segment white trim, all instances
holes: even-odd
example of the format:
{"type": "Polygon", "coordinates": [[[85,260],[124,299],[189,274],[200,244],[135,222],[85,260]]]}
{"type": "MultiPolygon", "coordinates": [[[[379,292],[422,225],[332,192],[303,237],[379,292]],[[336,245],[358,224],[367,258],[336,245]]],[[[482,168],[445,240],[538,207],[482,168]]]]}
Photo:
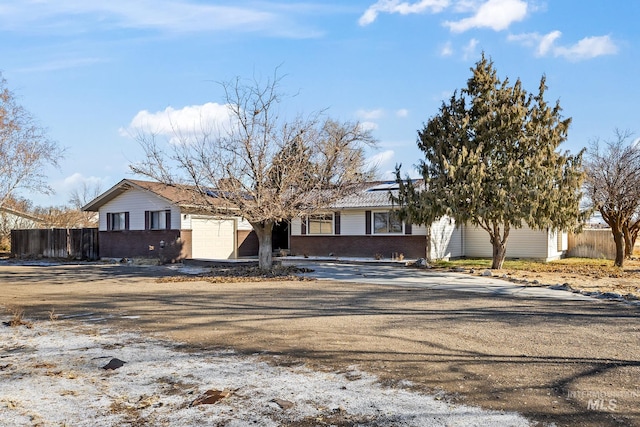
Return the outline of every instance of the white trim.
{"type": "MultiPolygon", "coordinates": [[[[371,236],[397,236],[405,234],[405,226],[404,221],[400,220],[400,231],[396,232],[376,232],[375,221],[375,213],[384,213],[389,214],[397,211],[393,209],[377,209],[375,210],[371,210],[371,236]]],[[[389,226],[389,221],[387,221],[387,226],[389,226]]]]}

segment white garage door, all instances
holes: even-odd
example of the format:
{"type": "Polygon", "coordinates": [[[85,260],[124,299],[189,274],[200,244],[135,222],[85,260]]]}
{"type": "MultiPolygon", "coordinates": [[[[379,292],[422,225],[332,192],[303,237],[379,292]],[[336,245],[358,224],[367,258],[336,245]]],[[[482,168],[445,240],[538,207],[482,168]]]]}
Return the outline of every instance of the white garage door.
{"type": "Polygon", "coordinates": [[[192,227],[192,258],[209,259],[225,259],[234,258],[235,242],[235,220],[231,219],[222,220],[203,218],[193,218],[191,223],[192,227]]]}

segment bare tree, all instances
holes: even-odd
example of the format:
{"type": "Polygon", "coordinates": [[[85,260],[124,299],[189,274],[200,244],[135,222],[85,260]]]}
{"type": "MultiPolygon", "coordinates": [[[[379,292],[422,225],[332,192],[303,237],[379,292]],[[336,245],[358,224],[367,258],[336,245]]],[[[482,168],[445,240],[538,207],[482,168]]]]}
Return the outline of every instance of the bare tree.
{"type": "Polygon", "coordinates": [[[365,148],[376,144],[369,132],[358,124],[325,119],[319,114],[287,120],[281,117],[278,110],[282,97],[279,91],[280,78],[275,74],[263,84],[256,80],[247,83],[238,78],[222,84],[230,119],[219,131],[210,123],[199,123],[197,131],[187,136],[175,131],[170,141],[161,141],[158,134],[142,132],[137,137],[145,152],[145,160],[131,166],[132,171],[170,185],[189,184],[198,191],[193,203],[204,210],[213,213],[235,213],[249,220],[259,240],[259,267],[268,270],[272,265],[272,230],[276,223],[312,213],[329,205],[355,188],[356,184],[370,178],[370,171],[365,171],[365,148]]]}
{"type": "Polygon", "coordinates": [[[0,73],[0,208],[16,190],[21,189],[45,193],[52,192],[51,188],[46,184],[44,172],[45,166],[52,165],[57,166],[64,153],[57,143],[53,141],[46,135],[46,131],[38,124],[33,116],[17,102],[14,94],[7,87],[7,83],[0,73]]]}
{"type": "Polygon", "coordinates": [[[631,257],[640,226],[638,214],[640,207],[640,147],[630,142],[631,132],[615,129],[615,139],[602,143],[598,139],[592,142],[588,150],[584,167],[586,172],[585,190],[592,209],[597,210],[601,213],[603,219],[611,228],[616,248],[615,266],[622,267],[625,257],[631,257]]]}
{"type": "Polygon", "coordinates": [[[85,181],[81,186],[73,189],[70,194],[68,202],[69,204],[69,210],[76,213],[76,226],[85,227],[96,227],[98,223],[98,217],[96,212],[83,211],[83,207],[102,193],[102,188],[100,183],[89,184],[85,181]]]}

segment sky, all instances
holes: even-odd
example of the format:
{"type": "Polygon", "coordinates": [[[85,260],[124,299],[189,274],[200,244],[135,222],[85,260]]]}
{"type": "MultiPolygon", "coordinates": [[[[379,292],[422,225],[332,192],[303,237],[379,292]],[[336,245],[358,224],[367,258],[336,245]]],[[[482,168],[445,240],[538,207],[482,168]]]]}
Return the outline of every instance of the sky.
{"type": "Polygon", "coordinates": [[[379,146],[366,154],[378,166],[381,179],[390,179],[397,163],[409,174],[422,156],[416,145],[417,133],[455,91],[464,87],[483,51],[494,62],[499,78],[520,79],[525,90],[536,93],[542,76],[546,76],[548,102],[560,101],[563,116],[573,118],[567,141],[560,148],[575,153],[595,140],[613,139],[615,128],[640,134],[638,115],[640,52],[640,0],[564,0],[560,1],[528,0],[310,0],[306,1],[186,0],[3,0],[0,4],[0,70],[19,101],[66,151],[59,168],[45,171],[56,194],[19,193],[40,206],[65,205],[71,193],[85,184],[106,190],[124,178],[135,178],[128,166],[143,159],[143,151],[131,133],[141,122],[154,124],[161,132],[165,123],[188,127],[198,118],[224,115],[222,83],[238,78],[264,81],[276,73],[282,77],[283,111],[290,116],[319,112],[341,121],[358,121],[371,130],[379,146]]]}

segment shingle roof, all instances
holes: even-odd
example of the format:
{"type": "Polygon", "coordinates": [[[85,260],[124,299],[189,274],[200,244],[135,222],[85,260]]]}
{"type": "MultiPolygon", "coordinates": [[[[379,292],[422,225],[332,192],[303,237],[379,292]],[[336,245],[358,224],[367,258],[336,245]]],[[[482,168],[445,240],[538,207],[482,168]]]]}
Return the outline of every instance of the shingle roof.
{"type": "MultiPolygon", "coordinates": [[[[208,196],[203,196],[195,190],[195,187],[183,185],[168,185],[157,182],[128,179],[124,179],[82,208],[86,211],[97,211],[101,206],[117,197],[123,193],[133,188],[149,191],[180,207],[186,211],[192,210],[197,211],[198,206],[205,204],[217,206],[223,209],[231,209],[223,199],[215,197],[215,191],[208,196]]],[[[374,208],[393,207],[389,196],[390,192],[397,194],[398,184],[394,181],[375,181],[362,183],[354,193],[340,199],[332,204],[332,208],[337,209],[368,208],[374,208]]]]}
{"type": "Polygon", "coordinates": [[[363,183],[361,188],[356,192],[341,199],[334,203],[332,207],[341,209],[348,208],[357,208],[368,207],[372,208],[381,207],[392,207],[389,195],[391,191],[396,195],[398,186],[394,181],[378,181],[363,183]]]}
{"type": "Polygon", "coordinates": [[[169,185],[158,182],[128,179],[124,179],[82,208],[86,211],[97,211],[102,206],[127,191],[135,189],[151,192],[157,196],[165,199],[171,203],[179,206],[184,210],[197,210],[197,206],[211,205],[224,208],[226,203],[221,199],[201,195],[193,186],[181,185],[169,185]]]}

